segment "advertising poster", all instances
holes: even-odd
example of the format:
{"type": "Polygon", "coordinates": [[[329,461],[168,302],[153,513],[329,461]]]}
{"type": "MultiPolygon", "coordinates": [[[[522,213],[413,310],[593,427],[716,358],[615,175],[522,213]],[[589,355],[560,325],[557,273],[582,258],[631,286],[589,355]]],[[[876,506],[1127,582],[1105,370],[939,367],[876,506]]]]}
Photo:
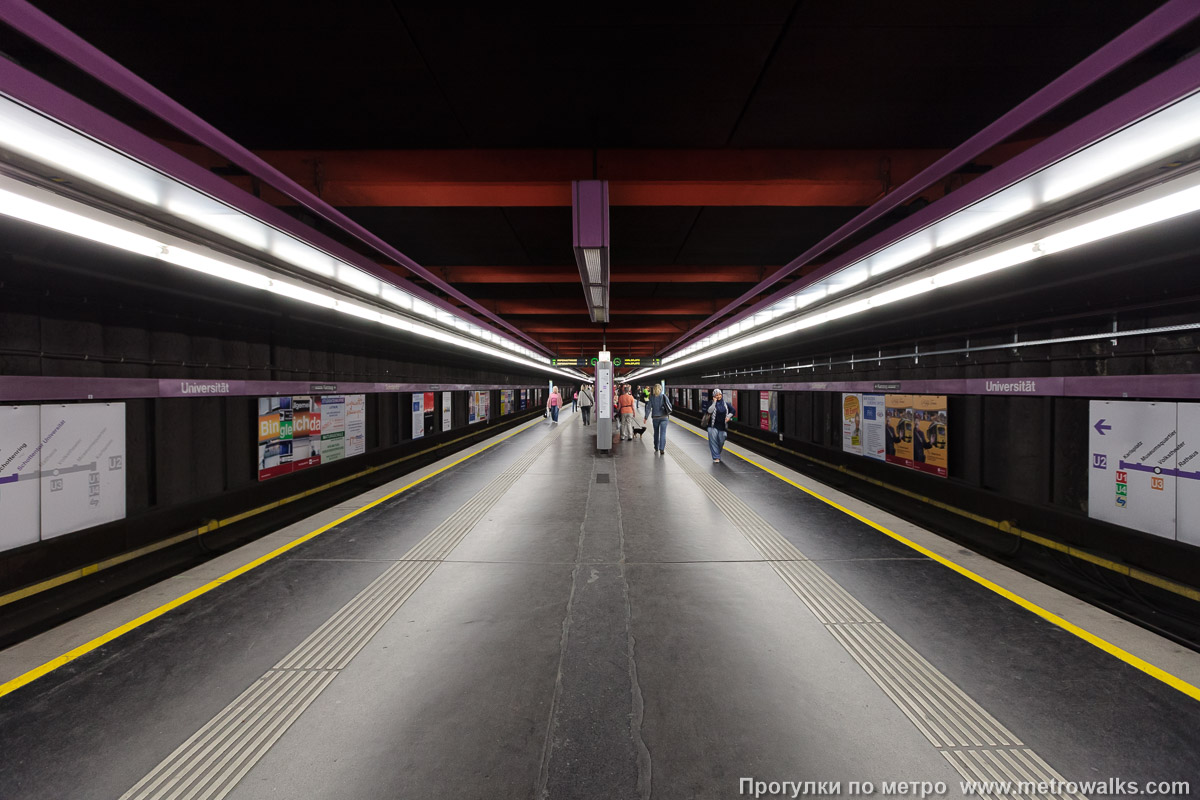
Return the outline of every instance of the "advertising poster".
{"type": "Polygon", "coordinates": [[[941,477],[948,477],[948,429],[947,398],[943,395],[913,395],[912,400],[912,408],[914,427],[912,435],[912,444],[914,468],[941,477]]]}
{"type": "Polygon", "coordinates": [[[321,461],[321,397],[303,396],[293,396],[292,401],[292,472],[319,465],[321,461]]]}
{"type": "Polygon", "coordinates": [[[36,542],[40,539],[40,488],[39,484],[40,464],[40,407],[35,405],[0,407],[0,518],[5,522],[0,527],[0,551],[36,542]]]}
{"type": "Polygon", "coordinates": [[[260,481],[290,473],[292,469],[292,418],[291,397],[259,397],[258,402],[258,476],[260,481]]]}
{"type": "Polygon", "coordinates": [[[779,392],[770,390],[769,395],[768,410],[769,430],[775,433],[779,433],[779,392]]]}
{"type": "Polygon", "coordinates": [[[1176,474],[1177,516],[1176,540],[1200,547],[1200,403],[1178,403],[1177,408],[1177,426],[1179,443],[1176,455],[1176,474]]]}
{"type": "Polygon", "coordinates": [[[885,396],[877,394],[864,394],[860,396],[862,441],[862,455],[882,461],[886,460],[885,409],[885,396]]]}
{"type": "Polygon", "coordinates": [[[364,454],[366,449],[366,396],[362,394],[346,395],[346,456],[350,457],[364,454]]]}
{"type": "Polygon", "coordinates": [[[760,398],[759,419],[759,428],[762,430],[770,430],[770,392],[762,390],[759,394],[760,398]]]}
{"type": "Polygon", "coordinates": [[[330,463],[340,460],[346,456],[346,396],[325,396],[321,398],[321,463],[330,463]]]}
{"type": "Polygon", "coordinates": [[[509,397],[509,392],[506,390],[502,390],[500,394],[500,416],[507,416],[510,410],[509,397]]]}
{"type": "Polygon", "coordinates": [[[490,419],[490,391],[478,391],[477,407],[479,410],[480,418],[485,421],[490,419]]]}
{"type": "Polygon", "coordinates": [[[842,443],[843,451],[862,456],[864,450],[863,441],[862,398],[861,394],[845,393],[842,396],[842,443]]]}
{"type": "Polygon", "coordinates": [[[434,392],[425,392],[423,398],[423,427],[426,435],[433,435],[435,432],[436,397],[434,392]]]}
{"type": "Polygon", "coordinates": [[[890,394],[885,396],[886,416],[885,445],[887,462],[913,468],[913,458],[912,435],[913,427],[911,395],[894,395],[890,394]]]}
{"type": "Polygon", "coordinates": [[[528,406],[528,390],[522,389],[520,392],[520,410],[526,410],[528,406]]]}
{"type": "Polygon", "coordinates": [[[125,517],[125,406],[122,402],[70,405],[43,405],[40,409],[40,536],[44,540],[125,517]]]}
{"type": "Polygon", "coordinates": [[[1177,483],[1193,482],[1200,476],[1195,467],[1194,447],[1179,435],[1176,403],[1165,403],[1091,400],[1089,404],[1089,497],[1088,512],[1090,517],[1171,539],[1176,539],[1177,483]],[[1180,472],[1179,463],[1182,458],[1189,461],[1180,472]]]}
{"type": "Polygon", "coordinates": [[[450,431],[452,427],[452,392],[442,392],[442,432],[450,431]]]}
{"type": "Polygon", "coordinates": [[[414,440],[424,437],[424,393],[414,392],[411,397],[412,411],[412,437],[414,440]]]}
{"type": "Polygon", "coordinates": [[[468,402],[468,423],[473,425],[477,420],[477,409],[476,405],[477,397],[477,393],[473,392],[467,392],[468,402]]]}

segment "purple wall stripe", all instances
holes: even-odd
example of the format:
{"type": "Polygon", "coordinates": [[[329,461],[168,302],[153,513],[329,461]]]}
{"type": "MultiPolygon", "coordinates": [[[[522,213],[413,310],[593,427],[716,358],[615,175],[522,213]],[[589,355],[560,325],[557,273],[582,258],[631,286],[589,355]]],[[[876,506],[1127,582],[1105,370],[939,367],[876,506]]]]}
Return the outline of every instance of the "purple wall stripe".
{"type": "Polygon", "coordinates": [[[1200,399],[1200,375],[1190,374],[1160,375],[954,379],[856,381],[756,383],[667,384],[669,388],[706,389],[714,388],[760,391],[826,391],[862,393],[1034,396],[1050,396],[1104,398],[1200,399]]]}
{"type": "Polygon", "coordinates": [[[357,382],[287,381],[196,379],[93,378],[67,377],[0,376],[0,403],[49,402],[71,400],[105,400],[229,396],[321,395],[445,391],[480,391],[496,389],[541,389],[546,384],[503,385],[357,382]]]}

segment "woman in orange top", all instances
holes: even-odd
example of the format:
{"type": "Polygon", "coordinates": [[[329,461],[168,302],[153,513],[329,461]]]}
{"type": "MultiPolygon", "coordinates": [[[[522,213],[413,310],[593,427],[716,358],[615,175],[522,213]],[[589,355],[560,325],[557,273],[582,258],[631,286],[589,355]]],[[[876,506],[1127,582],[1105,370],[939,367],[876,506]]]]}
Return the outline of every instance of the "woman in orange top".
{"type": "Polygon", "coordinates": [[[625,386],[618,398],[617,405],[619,415],[621,440],[631,440],[633,437],[635,402],[629,387],[625,386]]]}

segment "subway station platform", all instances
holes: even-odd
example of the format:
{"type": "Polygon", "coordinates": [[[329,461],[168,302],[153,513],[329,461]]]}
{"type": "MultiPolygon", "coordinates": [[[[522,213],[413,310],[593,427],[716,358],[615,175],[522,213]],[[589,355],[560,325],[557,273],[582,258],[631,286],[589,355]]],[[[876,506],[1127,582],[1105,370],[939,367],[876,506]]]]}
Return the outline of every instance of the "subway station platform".
{"type": "Polygon", "coordinates": [[[1079,782],[1076,792],[985,789],[986,796],[1102,796],[1088,782],[1189,783],[1162,794],[1200,794],[1200,656],[732,445],[715,465],[695,427],[671,423],[666,455],[655,455],[649,439],[614,443],[611,453],[596,453],[595,431],[568,410],[557,425],[541,419],[0,653],[0,798],[80,798],[721,798],[745,796],[791,781],[811,794],[882,796],[890,783],[931,784],[940,796],[964,796],[963,781],[1079,782]]]}

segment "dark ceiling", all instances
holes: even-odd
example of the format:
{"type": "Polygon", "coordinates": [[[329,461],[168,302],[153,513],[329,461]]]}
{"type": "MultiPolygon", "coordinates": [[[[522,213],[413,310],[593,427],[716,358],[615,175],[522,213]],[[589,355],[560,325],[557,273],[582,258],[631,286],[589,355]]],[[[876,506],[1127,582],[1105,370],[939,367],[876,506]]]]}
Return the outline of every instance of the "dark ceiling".
{"type": "MultiPolygon", "coordinates": [[[[1003,3],[806,0],[651,4],[567,4],[534,10],[512,5],[352,0],[336,3],[255,2],[190,4],[113,0],[102,9],[76,0],[33,0],[39,7],[247,147],[257,150],[403,252],[565,356],[598,349],[601,330],[588,321],[571,245],[568,180],[598,177],[612,181],[611,239],[614,280],[608,343],[628,355],[650,355],[747,290],[940,155],[968,138],[1160,5],[1160,0],[1015,0],[1003,3]],[[381,163],[377,176],[337,182],[357,150],[381,163]],[[395,166],[383,168],[388,151],[443,151],[395,166]]],[[[0,49],[24,65],[184,151],[191,143],[7,30],[0,49]]],[[[1094,107],[1190,49],[1177,41],[1154,52],[1012,140],[1010,154],[1094,107]]],[[[929,189],[930,198],[952,190],[992,165],[986,156],[961,174],[929,189]]]]}

